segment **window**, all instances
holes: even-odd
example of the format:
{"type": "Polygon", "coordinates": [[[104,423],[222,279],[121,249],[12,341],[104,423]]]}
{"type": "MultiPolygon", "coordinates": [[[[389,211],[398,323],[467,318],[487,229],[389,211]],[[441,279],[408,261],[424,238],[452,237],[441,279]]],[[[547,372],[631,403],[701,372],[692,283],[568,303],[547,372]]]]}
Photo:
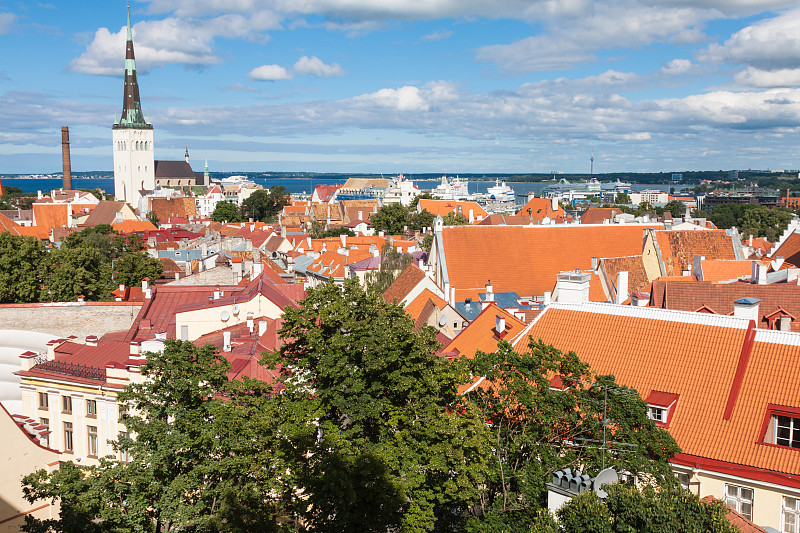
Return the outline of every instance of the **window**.
{"type": "MultiPolygon", "coordinates": [[[[123,462],[130,462],[130,456],[128,452],[124,450],[120,450],[120,460],[123,462]]],[[[130,437],[128,432],[121,432],[120,431],[119,436],[120,439],[126,438],[130,437]]]]}
{"type": "MultiPolygon", "coordinates": [[[[49,431],[49,419],[47,418],[40,418],[40,425],[44,426],[46,427],[45,431],[49,431]]],[[[44,440],[44,445],[49,448],[50,444],[49,437],[49,433],[43,436],[44,440]]]]}
{"type": "Polygon", "coordinates": [[[64,451],[69,452],[73,452],[73,424],[70,422],[64,422],[64,451]]]}
{"type": "Polygon", "coordinates": [[[86,411],[87,417],[96,418],[97,414],[97,405],[96,400],[87,400],[86,403],[86,411]]]}
{"type": "Polygon", "coordinates": [[[747,520],[752,520],[753,494],[753,490],[749,488],[729,484],[725,484],[725,503],[732,509],[743,515],[747,520]]]}
{"type": "Polygon", "coordinates": [[[796,448],[800,448],[800,418],[796,418],[787,416],[776,415],[774,424],[775,430],[774,443],[781,446],[786,446],[796,448]]]}
{"type": "Polygon", "coordinates": [[[72,398],[69,396],[62,396],[62,412],[66,414],[71,414],[72,412],[72,398]]]}
{"type": "Polygon", "coordinates": [[[783,496],[782,501],[781,526],[781,532],[788,533],[800,533],[800,499],[783,496]]]}
{"type": "Polygon", "coordinates": [[[87,426],[87,434],[88,438],[87,443],[87,452],[89,456],[97,456],[97,426],[87,426]]]}
{"type": "Polygon", "coordinates": [[[38,392],[38,395],[39,409],[46,410],[50,409],[49,408],[49,400],[47,392],[38,392]]]}
{"type": "Polygon", "coordinates": [[[676,473],[675,475],[678,480],[680,484],[685,490],[689,490],[690,478],[691,477],[687,474],[683,473],[676,473]]]}
{"type": "Polygon", "coordinates": [[[659,422],[666,423],[668,410],[661,407],[649,406],[648,414],[648,418],[655,421],[659,422]]]}

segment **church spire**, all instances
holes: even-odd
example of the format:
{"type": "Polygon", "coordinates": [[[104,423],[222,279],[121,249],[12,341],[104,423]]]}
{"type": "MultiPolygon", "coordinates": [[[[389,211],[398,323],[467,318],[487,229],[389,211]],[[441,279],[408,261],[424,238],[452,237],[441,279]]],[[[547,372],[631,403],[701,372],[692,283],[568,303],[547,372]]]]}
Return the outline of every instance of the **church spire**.
{"type": "Polygon", "coordinates": [[[136,71],[130,14],[130,8],[128,5],[127,24],[127,37],[125,67],[123,107],[119,122],[115,123],[115,127],[126,128],[153,128],[146,121],[142,112],[136,71]]]}

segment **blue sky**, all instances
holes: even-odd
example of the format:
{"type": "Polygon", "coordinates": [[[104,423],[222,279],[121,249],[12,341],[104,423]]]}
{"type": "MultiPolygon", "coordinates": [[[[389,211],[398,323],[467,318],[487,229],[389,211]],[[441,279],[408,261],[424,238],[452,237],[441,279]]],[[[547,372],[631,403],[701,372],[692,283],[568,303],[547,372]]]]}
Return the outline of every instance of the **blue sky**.
{"type": "MultiPolygon", "coordinates": [[[[795,0],[154,0],[130,2],[142,104],[155,129],[156,159],[180,159],[187,145],[196,171],[207,157],[211,171],[434,172],[588,172],[590,153],[594,152],[596,172],[799,168],[800,121],[800,11],[795,0]]],[[[73,170],[106,170],[112,168],[111,125],[121,106],[126,4],[117,1],[45,2],[0,1],[0,174],[60,171],[60,127],[70,126],[73,170]]]]}

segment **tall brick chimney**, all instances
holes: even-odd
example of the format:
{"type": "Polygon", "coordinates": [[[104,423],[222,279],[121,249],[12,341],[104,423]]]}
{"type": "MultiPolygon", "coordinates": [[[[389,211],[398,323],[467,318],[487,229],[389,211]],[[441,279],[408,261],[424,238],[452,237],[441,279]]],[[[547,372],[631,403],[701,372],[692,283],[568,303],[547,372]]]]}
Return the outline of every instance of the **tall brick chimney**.
{"type": "Polygon", "coordinates": [[[68,126],[63,126],[61,130],[62,136],[62,155],[63,177],[63,190],[72,190],[71,165],[70,159],[69,136],[68,126]]]}

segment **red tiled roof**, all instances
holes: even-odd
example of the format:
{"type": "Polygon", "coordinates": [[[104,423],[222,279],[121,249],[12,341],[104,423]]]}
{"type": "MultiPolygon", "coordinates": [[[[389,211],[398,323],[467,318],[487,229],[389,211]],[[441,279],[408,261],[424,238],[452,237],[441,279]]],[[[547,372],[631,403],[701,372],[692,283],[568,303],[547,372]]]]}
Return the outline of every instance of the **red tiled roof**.
{"type": "Polygon", "coordinates": [[[578,269],[585,270],[591,268],[591,257],[615,257],[642,254],[643,232],[648,226],[611,225],[605,226],[555,225],[551,226],[456,226],[443,228],[442,237],[450,284],[458,289],[479,288],[485,286],[487,280],[491,280],[496,292],[514,292],[526,296],[539,296],[553,288],[558,272],[578,269]]]}
{"type": "Polygon", "coordinates": [[[557,222],[563,222],[566,215],[564,209],[559,206],[554,211],[552,207],[552,200],[548,198],[531,198],[516,214],[519,216],[524,216],[535,222],[539,222],[546,217],[557,222]]]}
{"type": "Polygon", "coordinates": [[[713,282],[726,281],[736,279],[743,277],[749,277],[752,273],[752,261],[748,260],[703,260],[702,265],[703,281],[713,282]]]}
{"type": "Polygon", "coordinates": [[[68,227],[72,224],[69,215],[69,208],[68,204],[50,204],[34,203],[32,206],[35,225],[39,228],[45,228],[48,230],[55,228],[68,227]]]}
{"type": "MultiPolygon", "coordinates": [[[[767,531],[746,518],[742,515],[734,510],[729,508],[729,511],[725,514],[726,519],[740,531],[740,533],[767,533],[767,531]]],[[[718,500],[713,496],[709,495],[700,499],[707,504],[718,500]]]]}
{"type": "MultiPolygon", "coordinates": [[[[760,444],[762,427],[770,403],[800,409],[800,344],[795,333],[755,330],[749,334],[748,321],[740,318],[606,304],[551,304],[512,344],[521,353],[527,353],[529,336],[566,351],[573,351],[597,373],[615,375],[617,383],[634,388],[645,399],[653,390],[679,395],[668,429],[684,453],[675,460],[689,460],[693,457],[739,465],[795,476],[800,476],[800,453],[793,449],[760,444]]],[[[796,478],[790,482],[800,487],[800,477],[796,478]]]]}
{"type": "Polygon", "coordinates": [[[644,290],[649,286],[650,282],[647,276],[641,254],[632,256],[622,257],[604,258],[600,260],[600,269],[605,273],[607,282],[610,292],[609,296],[612,300],[616,298],[616,294],[617,290],[616,285],[618,272],[628,271],[628,294],[624,296],[627,298],[630,294],[644,290]]]}
{"type": "Polygon", "coordinates": [[[112,228],[116,231],[121,234],[146,231],[154,231],[158,229],[149,221],[133,220],[126,220],[121,222],[116,222],[112,224],[112,228]]]}
{"type": "Polygon", "coordinates": [[[527,225],[531,223],[531,219],[529,217],[517,215],[511,215],[491,214],[478,223],[480,225],[527,225]]]}
{"type": "Polygon", "coordinates": [[[401,273],[383,294],[383,298],[390,303],[402,301],[425,277],[425,273],[418,267],[411,262],[401,273]]]}
{"type": "Polygon", "coordinates": [[[679,275],[692,264],[695,255],[700,255],[708,259],[720,259],[733,260],[737,259],[735,254],[733,241],[731,237],[726,234],[725,230],[689,231],[659,231],[655,232],[657,241],[668,275],[679,275]]]}
{"type": "Polygon", "coordinates": [[[612,220],[617,215],[623,212],[620,208],[608,208],[590,207],[581,215],[580,220],[582,224],[601,224],[607,220],[612,220]]]}
{"type": "MultiPolygon", "coordinates": [[[[650,304],[655,307],[687,311],[695,311],[704,307],[717,313],[726,315],[734,313],[734,300],[747,297],[760,298],[758,327],[766,329],[773,327],[767,318],[776,319],[773,315],[777,312],[782,311],[796,317],[800,317],[800,285],[783,283],[766,285],[743,283],[716,284],[709,282],[697,282],[664,281],[658,280],[653,283],[653,290],[650,304]]],[[[800,320],[792,320],[791,331],[800,331],[800,320]]]]}
{"type": "Polygon", "coordinates": [[[130,344],[126,341],[109,341],[93,346],[71,342],[64,342],[56,347],[54,360],[36,365],[27,371],[18,371],[17,375],[33,377],[42,377],[46,378],[72,381],[87,384],[106,384],[105,373],[105,367],[110,364],[124,364],[130,359],[130,344]]]}
{"type": "MultiPolygon", "coordinates": [[[[424,289],[415,299],[406,305],[405,310],[415,321],[420,317],[423,310],[427,303],[431,302],[433,306],[440,310],[447,306],[447,302],[437,295],[428,289],[424,289]]],[[[428,320],[426,316],[424,320],[428,320]]]]}
{"type": "MultiPolygon", "coordinates": [[[[784,257],[786,261],[796,265],[800,265],[800,235],[795,231],[788,236],[772,254],[770,254],[770,257],[784,257]]],[[[754,247],[755,243],[756,239],[754,239],[754,247]]]]}
{"type": "Polygon", "coordinates": [[[0,232],[7,231],[13,235],[23,235],[20,231],[21,226],[9,218],[2,214],[0,214],[0,232]]]}
{"type": "Polygon", "coordinates": [[[119,201],[100,201],[86,220],[82,225],[88,227],[94,227],[101,224],[113,224],[116,220],[117,213],[123,209],[126,203],[119,201]]]}
{"type": "Polygon", "coordinates": [[[444,217],[453,212],[461,212],[465,217],[469,218],[469,213],[471,209],[476,222],[480,218],[486,218],[488,214],[485,209],[476,202],[468,201],[440,200],[429,199],[419,199],[419,212],[426,210],[434,215],[438,215],[444,217]]]}

